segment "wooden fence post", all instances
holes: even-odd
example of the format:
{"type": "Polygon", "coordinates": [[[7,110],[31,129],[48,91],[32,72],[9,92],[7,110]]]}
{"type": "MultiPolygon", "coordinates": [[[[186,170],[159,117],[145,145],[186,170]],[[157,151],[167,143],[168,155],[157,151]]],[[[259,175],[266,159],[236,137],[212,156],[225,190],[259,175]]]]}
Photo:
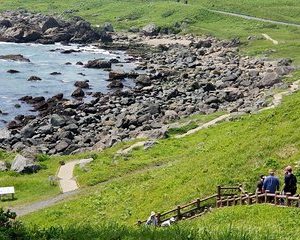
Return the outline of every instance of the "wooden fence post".
{"type": "Polygon", "coordinates": [[[159,226],[161,222],[161,213],[157,213],[157,222],[159,226]]]}
{"type": "Polygon", "coordinates": [[[201,202],[199,198],[197,198],[197,200],[196,205],[198,210],[200,210],[200,209],[201,205],[200,207],[201,202]]]}
{"type": "Polygon", "coordinates": [[[267,203],[267,190],[265,191],[264,202],[267,203]]]}
{"type": "Polygon", "coordinates": [[[290,206],[291,204],[290,203],[290,199],[289,198],[291,195],[291,193],[287,192],[286,195],[286,206],[290,206]]]}
{"type": "Polygon", "coordinates": [[[250,205],[251,205],[251,202],[252,198],[250,201],[250,194],[248,194],[247,200],[247,204],[250,205]]]}
{"type": "Polygon", "coordinates": [[[177,218],[180,219],[181,219],[181,210],[180,212],[181,208],[180,206],[177,206],[177,218]]]}
{"type": "Polygon", "coordinates": [[[221,197],[221,187],[219,184],[217,187],[217,198],[220,199],[221,197]]]}
{"type": "Polygon", "coordinates": [[[230,207],[229,202],[230,197],[228,196],[226,200],[226,204],[228,207],[229,205],[230,207]]]}

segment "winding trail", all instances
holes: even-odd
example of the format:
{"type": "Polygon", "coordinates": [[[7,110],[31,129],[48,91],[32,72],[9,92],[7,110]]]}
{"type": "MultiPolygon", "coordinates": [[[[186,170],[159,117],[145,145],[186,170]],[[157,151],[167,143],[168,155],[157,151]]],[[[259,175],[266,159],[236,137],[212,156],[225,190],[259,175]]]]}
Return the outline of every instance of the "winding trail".
{"type": "Polygon", "coordinates": [[[262,18],[251,16],[248,15],[235,13],[231,12],[223,11],[219,10],[207,9],[209,11],[215,13],[226,15],[233,16],[246,19],[249,20],[254,20],[262,22],[266,22],[275,24],[288,26],[299,27],[300,29],[300,24],[285,22],[273,20],[262,18]]]}

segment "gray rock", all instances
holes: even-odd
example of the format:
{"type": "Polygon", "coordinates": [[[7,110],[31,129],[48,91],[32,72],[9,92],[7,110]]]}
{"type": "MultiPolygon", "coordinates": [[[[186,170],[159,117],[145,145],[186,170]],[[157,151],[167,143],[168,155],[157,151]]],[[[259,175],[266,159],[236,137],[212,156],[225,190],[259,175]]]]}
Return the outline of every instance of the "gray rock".
{"type": "Polygon", "coordinates": [[[84,91],[80,88],[77,88],[72,94],[71,96],[75,98],[83,98],[85,95],[84,91]]]}
{"type": "Polygon", "coordinates": [[[62,141],[59,141],[57,145],[55,146],[55,150],[58,152],[62,152],[68,148],[69,147],[69,143],[64,140],[60,140],[62,141]]]}
{"type": "Polygon", "coordinates": [[[31,61],[27,58],[26,58],[22,55],[20,54],[16,54],[18,55],[0,55],[0,59],[7,60],[16,61],[25,62],[29,62],[31,61]]]}
{"type": "Polygon", "coordinates": [[[6,163],[4,161],[0,161],[0,172],[3,171],[7,171],[8,170],[7,167],[6,163]]]}
{"type": "Polygon", "coordinates": [[[55,127],[60,127],[64,125],[65,125],[66,121],[65,118],[57,114],[53,114],[50,118],[50,124],[55,127]]]}
{"type": "Polygon", "coordinates": [[[144,87],[144,86],[148,86],[151,85],[151,81],[150,77],[144,74],[139,75],[135,80],[135,83],[144,87]]]}
{"type": "Polygon", "coordinates": [[[157,141],[146,141],[144,144],[144,150],[146,150],[153,147],[153,146],[157,144],[157,141]]]}
{"type": "Polygon", "coordinates": [[[25,126],[22,130],[21,128],[20,134],[25,138],[30,138],[34,136],[35,134],[35,129],[29,125],[25,126]]]}
{"type": "Polygon", "coordinates": [[[111,68],[111,64],[112,66],[111,62],[107,61],[104,61],[100,59],[97,59],[93,60],[88,61],[88,63],[83,66],[86,68],[95,68],[99,69],[106,68],[111,68]]]}
{"type": "Polygon", "coordinates": [[[264,87],[270,87],[274,85],[275,84],[280,82],[280,78],[278,74],[275,72],[268,72],[264,73],[262,78],[258,84],[256,85],[261,88],[264,87]]]}
{"type": "Polygon", "coordinates": [[[32,76],[28,78],[28,81],[41,81],[42,79],[40,77],[34,76],[32,76]]]}
{"type": "Polygon", "coordinates": [[[114,32],[114,29],[111,23],[109,22],[105,22],[103,25],[102,29],[107,32],[114,32]]]}
{"type": "Polygon", "coordinates": [[[150,23],[152,24],[149,24],[142,28],[142,33],[147,36],[154,36],[158,34],[159,30],[159,29],[154,23],[150,23]]]}
{"type": "Polygon", "coordinates": [[[50,17],[43,23],[42,27],[42,31],[44,32],[51,28],[59,28],[60,26],[60,25],[55,18],[51,17],[50,17]]]}
{"type": "Polygon", "coordinates": [[[37,164],[31,159],[26,158],[19,154],[14,158],[14,159],[11,166],[11,170],[20,173],[33,173],[39,170],[40,168],[41,167],[37,164]]]}

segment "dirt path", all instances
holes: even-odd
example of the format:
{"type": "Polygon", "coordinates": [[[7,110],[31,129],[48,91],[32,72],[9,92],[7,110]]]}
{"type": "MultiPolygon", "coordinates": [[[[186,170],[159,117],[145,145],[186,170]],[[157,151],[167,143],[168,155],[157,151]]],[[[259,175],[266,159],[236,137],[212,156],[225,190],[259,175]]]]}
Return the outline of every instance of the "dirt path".
{"type": "MultiPolygon", "coordinates": [[[[14,212],[16,212],[17,216],[23,216],[43,209],[55,205],[60,202],[69,198],[70,197],[78,195],[80,193],[84,193],[84,190],[78,189],[76,190],[64,193],[48,199],[32,203],[28,205],[18,207],[10,209],[14,212]]],[[[112,178],[97,184],[94,187],[104,186],[115,181],[117,181],[133,175],[145,173],[149,171],[158,170],[156,169],[165,168],[171,166],[178,161],[173,161],[171,162],[167,162],[162,164],[156,163],[143,167],[145,168],[135,170],[131,172],[127,173],[122,176],[112,178]]]]}
{"type": "Polygon", "coordinates": [[[74,169],[77,164],[86,164],[92,161],[94,159],[82,159],[80,160],[76,160],[69,162],[68,162],[64,165],[61,166],[57,175],[62,193],[65,193],[73,191],[77,189],[78,189],[78,185],[75,178],[74,179],[73,173],[74,169]]]}
{"type": "Polygon", "coordinates": [[[247,15],[234,13],[230,12],[217,10],[207,9],[209,11],[215,13],[217,13],[225,15],[233,16],[242,18],[250,20],[254,20],[258,21],[271,23],[276,24],[283,25],[287,26],[300,27],[300,24],[292,23],[285,22],[272,20],[263,18],[255,17],[247,15]]]}
{"type": "Polygon", "coordinates": [[[262,34],[262,36],[266,39],[271,41],[274,45],[278,45],[278,41],[273,39],[268,35],[266,34],[262,34]]]}

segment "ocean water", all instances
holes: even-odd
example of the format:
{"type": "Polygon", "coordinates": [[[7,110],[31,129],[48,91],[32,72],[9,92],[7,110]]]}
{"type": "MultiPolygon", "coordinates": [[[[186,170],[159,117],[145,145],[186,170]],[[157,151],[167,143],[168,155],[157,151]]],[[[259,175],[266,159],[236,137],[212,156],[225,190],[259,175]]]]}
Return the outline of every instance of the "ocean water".
{"type": "MultiPolygon", "coordinates": [[[[59,93],[63,93],[65,98],[71,98],[71,94],[77,88],[73,85],[77,81],[88,80],[91,87],[88,91],[105,93],[110,90],[106,86],[110,83],[107,81],[109,72],[98,69],[88,69],[76,64],[79,60],[85,64],[88,60],[97,59],[109,60],[114,58],[119,60],[123,66],[117,66],[120,64],[113,64],[112,69],[124,71],[128,72],[132,70],[136,67],[135,63],[124,63],[129,56],[121,51],[117,51],[111,52],[91,46],[84,46],[76,45],[64,46],[59,44],[51,45],[27,44],[5,43],[0,43],[0,55],[15,54],[21,54],[25,57],[30,59],[31,62],[24,62],[0,60],[0,110],[8,115],[0,115],[0,128],[4,127],[8,121],[12,120],[16,115],[23,114],[33,114],[31,106],[20,102],[18,99],[26,95],[35,96],[43,96],[47,98],[59,93]],[[82,51],[65,55],[60,52],[67,49],[80,50],[82,51]],[[41,81],[28,81],[29,76],[37,76],[41,78],[41,81]],[[7,73],[11,68],[21,73],[13,74],[7,73]],[[49,75],[53,72],[60,72],[62,75],[49,75]],[[15,104],[20,104],[22,108],[16,108],[15,104]],[[68,61],[72,65],[65,65],[68,61]],[[59,49],[62,51],[51,51],[59,49]]],[[[129,88],[133,86],[133,82],[128,79],[124,81],[125,87],[129,88]]]]}

